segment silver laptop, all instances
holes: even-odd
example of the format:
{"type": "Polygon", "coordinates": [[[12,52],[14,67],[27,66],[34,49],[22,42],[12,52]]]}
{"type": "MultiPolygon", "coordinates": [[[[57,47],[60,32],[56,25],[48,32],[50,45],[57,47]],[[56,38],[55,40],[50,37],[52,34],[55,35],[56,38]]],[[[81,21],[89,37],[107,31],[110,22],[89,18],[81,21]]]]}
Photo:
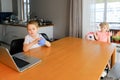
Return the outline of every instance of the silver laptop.
{"type": "Polygon", "coordinates": [[[22,72],[27,69],[40,62],[41,62],[41,60],[35,57],[26,55],[25,54],[21,52],[13,55],[10,54],[7,48],[0,46],[0,62],[6,65],[19,72],[22,72]]]}

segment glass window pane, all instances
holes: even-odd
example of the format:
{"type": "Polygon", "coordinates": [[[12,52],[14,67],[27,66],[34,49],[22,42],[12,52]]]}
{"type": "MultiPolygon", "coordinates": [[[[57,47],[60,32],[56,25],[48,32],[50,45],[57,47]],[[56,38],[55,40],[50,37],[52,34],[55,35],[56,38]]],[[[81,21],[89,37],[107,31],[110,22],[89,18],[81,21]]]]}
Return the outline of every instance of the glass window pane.
{"type": "Polygon", "coordinates": [[[109,2],[107,6],[107,21],[110,22],[120,22],[120,2],[109,2]]]}
{"type": "Polygon", "coordinates": [[[115,28],[120,27],[120,14],[119,16],[120,12],[120,0],[119,1],[117,0],[108,0],[107,5],[107,16],[106,14],[107,18],[107,22],[111,23],[110,24],[110,28],[115,28]]]}
{"type": "Polygon", "coordinates": [[[97,3],[96,6],[96,22],[101,22],[105,20],[103,20],[104,18],[104,3],[97,3]]]}
{"type": "MultiPolygon", "coordinates": [[[[95,18],[96,21],[96,25],[99,26],[99,23],[104,21],[104,14],[105,8],[105,4],[104,0],[96,0],[96,10],[95,8],[96,12],[96,18],[95,16],[96,20],[95,18]]],[[[98,28],[99,30],[99,27],[98,28]]]]}
{"type": "Polygon", "coordinates": [[[119,16],[120,12],[120,0],[97,0],[96,3],[96,24],[99,24],[101,22],[106,21],[110,24],[110,28],[114,28],[113,27],[115,28],[120,27],[120,14],[119,16]]]}

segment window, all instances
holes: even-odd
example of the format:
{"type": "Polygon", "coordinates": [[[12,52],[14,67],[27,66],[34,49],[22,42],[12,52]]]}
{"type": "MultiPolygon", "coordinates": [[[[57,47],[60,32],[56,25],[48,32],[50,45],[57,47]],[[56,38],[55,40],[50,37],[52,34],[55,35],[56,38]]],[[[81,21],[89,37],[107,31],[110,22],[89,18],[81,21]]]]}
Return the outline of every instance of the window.
{"type": "Polygon", "coordinates": [[[119,16],[120,12],[120,0],[97,0],[96,3],[96,20],[95,18],[97,25],[101,22],[105,21],[109,23],[110,25],[111,30],[113,28],[120,28],[120,14],[119,16]]]}

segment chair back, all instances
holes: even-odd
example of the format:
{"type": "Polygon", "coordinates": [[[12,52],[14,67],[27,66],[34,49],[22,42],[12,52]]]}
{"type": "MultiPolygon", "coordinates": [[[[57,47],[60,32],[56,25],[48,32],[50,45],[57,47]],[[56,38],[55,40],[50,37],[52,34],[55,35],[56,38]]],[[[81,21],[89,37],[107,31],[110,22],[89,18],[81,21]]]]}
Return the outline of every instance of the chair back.
{"type": "MultiPolygon", "coordinates": [[[[11,44],[10,45],[10,54],[12,55],[23,51],[23,46],[24,38],[20,38],[22,39],[16,39],[12,40],[11,44]]],[[[43,33],[39,33],[48,41],[51,42],[51,41],[47,35],[48,34],[43,33]]]]}
{"type": "Polygon", "coordinates": [[[96,40],[94,34],[94,32],[90,32],[86,34],[85,38],[88,40],[96,40]]]}
{"type": "Polygon", "coordinates": [[[40,33],[47,41],[52,42],[47,35],[48,34],[42,33],[40,33]]]}
{"type": "Polygon", "coordinates": [[[24,39],[22,38],[20,39],[16,39],[12,40],[11,44],[10,45],[10,53],[11,55],[21,52],[23,52],[23,45],[24,39]]]}

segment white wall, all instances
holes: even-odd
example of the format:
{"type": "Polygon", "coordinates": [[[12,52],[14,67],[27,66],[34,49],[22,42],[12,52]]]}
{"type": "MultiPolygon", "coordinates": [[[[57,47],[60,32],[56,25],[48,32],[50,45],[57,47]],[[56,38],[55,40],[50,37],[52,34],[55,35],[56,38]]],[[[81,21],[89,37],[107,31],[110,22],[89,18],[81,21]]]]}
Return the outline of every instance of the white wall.
{"type": "Polygon", "coordinates": [[[64,37],[68,35],[68,15],[69,17],[68,12],[69,12],[68,7],[68,1],[70,0],[31,0],[31,15],[33,16],[37,16],[41,18],[51,20],[54,24],[54,29],[53,27],[54,31],[53,29],[54,38],[60,38],[64,37]]]}

